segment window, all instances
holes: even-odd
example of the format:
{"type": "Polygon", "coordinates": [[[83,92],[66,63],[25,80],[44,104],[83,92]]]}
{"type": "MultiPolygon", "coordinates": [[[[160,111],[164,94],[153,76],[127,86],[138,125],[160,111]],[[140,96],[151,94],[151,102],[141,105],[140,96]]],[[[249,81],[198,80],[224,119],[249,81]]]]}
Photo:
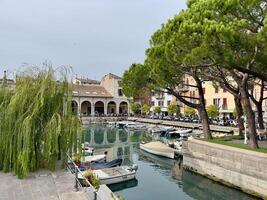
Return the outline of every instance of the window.
{"type": "Polygon", "coordinates": [[[227,98],[223,98],[223,103],[222,108],[223,110],[227,110],[228,109],[227,102],[227,98]]]}
{"type": "Polygon", "coordinates": [[[118,82],[118,86],[121,87],[122,87],[122,81],[120,79],[118,82]]]}
{"type": "Polygon", "coordinates": [[[215,93],[218,93],[219,89],[217,86],[215,89],[215,93]]]}
{"type": "Polygon", "coordinates": [[[164,102],[162,101],[158,101],[158,106],[163,106],[164,102]]]}
{"type": "Polygon", "coordinates": [[[214,98],[213,100],[213,104],[217,106],[218,108],[220,105],[220,98],[214,98]]]}
{"type": "Polygon", "coordinates": [[[195,97],[195,92],[194,90],[192,96],[195,97]]]}
{"type": "Polygon", "coordinates": [[[118,96],[123,96],[122,89],[118,89],[118,96]]]}
{"type": "Polygon", "coordinates": [[[168,107],[171,103],[171,101],[167,101],[167,102],[168,107]]]}
{"type": "Polygon", "coordinates": [[[153,101],[151,101],[151,106],[155,106],[155,102],[153,101]]]}
{"type": "Polygon", "coordinates": [[[226,93],[228,91],[225,89],[223,89],[223,92],[226,93]]]}

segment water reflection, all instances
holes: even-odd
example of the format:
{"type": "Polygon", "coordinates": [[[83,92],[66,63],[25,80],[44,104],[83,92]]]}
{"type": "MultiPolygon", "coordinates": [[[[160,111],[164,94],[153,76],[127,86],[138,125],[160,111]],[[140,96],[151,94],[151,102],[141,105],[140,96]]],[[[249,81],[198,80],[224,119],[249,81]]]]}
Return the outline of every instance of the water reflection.
{"type": "Polygon", "coordinates": [[[139,168],[137,174],[137,180],[131,181],[110,186],[111,190],[123,195],[128,200],[162,200],[166,199],[171,200],[207,200],[211,199],[222,200],[249,200],[256,199],[236,190],[226,187],[201,176],[183,170],[181,160],[173,160],[160,157],[150,154],[139,149],[139,145],[140,141],[148,141],[155,140],[155,137],[146,132],[128,132],[123,129],[118,129],[106,127],[102,125],[94,125],[87,128],[85,138],[90,144],[96,148],[96,152],[108,151],[108,159],[123,158],[123,164],[129,164],[136,163],[139,168]]]}

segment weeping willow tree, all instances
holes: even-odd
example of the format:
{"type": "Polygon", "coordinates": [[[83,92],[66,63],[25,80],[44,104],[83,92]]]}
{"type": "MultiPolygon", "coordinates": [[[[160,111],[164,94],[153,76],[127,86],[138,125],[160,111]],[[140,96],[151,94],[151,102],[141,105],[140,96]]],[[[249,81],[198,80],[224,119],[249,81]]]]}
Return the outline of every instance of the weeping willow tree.
{"type": "Polygon", "coordinates": [[[47,67],[33,71],[35,73],[24,72],[17,75],[16,80],[16,85],[15,89],[9,89],[4,86],[0,87],[0,170],[7,172],[14,172],[20,178],[27,176],[29,172],[42,168],[55,169],[56,161],[60,158],[65,159],[65,153],[69,151],[79,151],[81,145],[82,135],[80,120],[72,114],[71,106],[72,96],[71,89],[67,79],[68,69],[62,70],[58,75],[51,67],[47,67]]]}

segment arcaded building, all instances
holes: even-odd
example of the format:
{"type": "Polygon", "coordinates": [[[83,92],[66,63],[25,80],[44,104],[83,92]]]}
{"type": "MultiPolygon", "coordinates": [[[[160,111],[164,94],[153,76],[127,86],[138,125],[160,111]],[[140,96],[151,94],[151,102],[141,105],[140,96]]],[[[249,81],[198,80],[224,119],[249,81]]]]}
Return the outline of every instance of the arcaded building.
{"type": "Polygon", "coordinates": [[[122,88],[122,82],[121,77],[117,76],[113,74],[109,73],[103,77],[100,81],[88,79],[76,78],[73,81],[73,86],[72,90],[73,94],[73,101],[72,103],[73,111],[79,115],[85,117],[91,116],[119,114],[125,115],[130,113],[130,108],[128,99],[123,95],[122,88]]]}

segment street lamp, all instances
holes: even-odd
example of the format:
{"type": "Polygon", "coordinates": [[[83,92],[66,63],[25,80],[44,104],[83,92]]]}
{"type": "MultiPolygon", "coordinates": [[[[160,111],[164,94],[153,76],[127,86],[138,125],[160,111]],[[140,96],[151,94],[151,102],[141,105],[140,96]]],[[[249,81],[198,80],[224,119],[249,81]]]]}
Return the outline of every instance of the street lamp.
{"type": "Polygon", "coordinates": [[[247,136],[247,127],[246,126],[247,118],[244,114],[242,117],[242,120],[243,118],[245,132],[244,137],[244,144],[247,144],[247,139],[248,141],[247,136]]]}

